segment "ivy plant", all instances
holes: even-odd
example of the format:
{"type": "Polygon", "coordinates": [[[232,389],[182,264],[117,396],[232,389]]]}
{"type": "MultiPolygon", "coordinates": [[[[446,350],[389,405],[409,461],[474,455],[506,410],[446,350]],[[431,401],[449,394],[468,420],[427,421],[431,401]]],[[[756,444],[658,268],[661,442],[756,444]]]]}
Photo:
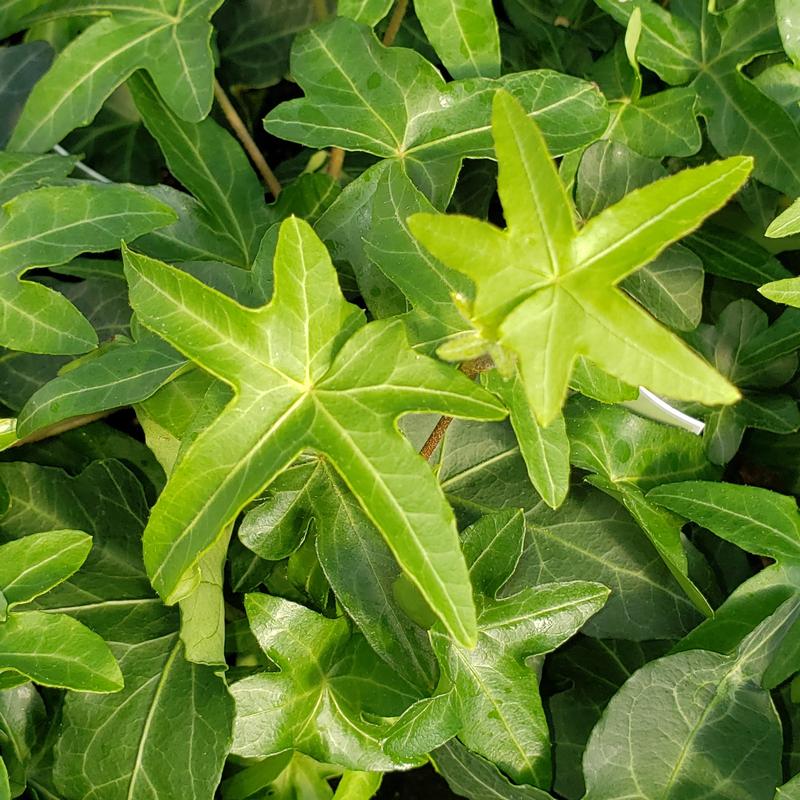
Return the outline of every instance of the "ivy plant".
{"type": "Polygon", "coordinates": [[[800,4],[792,0],[8,0],[0,5],[0,800],[357,800],[427,797],[479,800],[790,800],[800,796],[800,310],[800,4]]]}

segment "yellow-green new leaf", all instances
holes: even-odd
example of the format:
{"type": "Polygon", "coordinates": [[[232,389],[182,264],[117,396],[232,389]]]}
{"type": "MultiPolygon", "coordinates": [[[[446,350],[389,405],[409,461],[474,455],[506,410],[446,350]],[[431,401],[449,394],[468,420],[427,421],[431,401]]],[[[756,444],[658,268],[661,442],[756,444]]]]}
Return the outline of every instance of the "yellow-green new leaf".
{"type": "Polygon", "coordinates": [[[398,417],[408,412],[432,412],[478,419],[501,419],[506,412],[496,399],[452,368],[415,353],[408,347],[401,321],[378,321],[365,326],[362,311],[344,301],[327,251],[307,224],[293,217],[281,225],[274,265],[274,295],[269,305],[247,309],[188,275],[152,259],[124,251],[132,304],[140,320],[195,362],[234,388],[235,398],[186,451],[155,506],[144,536],[145,563],[155,588],[170,604],[184,598],[197,583],[197,562],[241,509],[307,448],[327,455],[384,536],[398,561],[457,640],[469,645],[475,641],[476,627],[470,584],[451,511],[429,467],[394,426],[398,417]]]}
{"type": "Polygon", "coordinates": [[[759,293],[773,302],[780,303],[794,307],[800,307],[800,278],[789,278],[771,282],[759,288],[759,293]]]}
{"type": "Polygon", "coordinates": [[[443,264],[466,273],[475,282],[475,297],[471,312],[472,323],[487,344],[487,352],[502,350],[517,360],[529,403],[541,426],[553,422],[563,405],[574,363],[580,355],[623,381],[672,397],[709,404],[731,403],[739,398],[738,391],[686,345],[616,287],[619,282],[642,267],[720,208],[748,177],[753,163],[749,158],[732,158],[678,173],[636,190],[577,230],[574,211],[537,126],[510,95],[498,91],[494,102],[492,126],[499,169],[498,187],[508,228],[503,230],[469,217],[416,214],[408,220],[412,232],[443,264]]]}

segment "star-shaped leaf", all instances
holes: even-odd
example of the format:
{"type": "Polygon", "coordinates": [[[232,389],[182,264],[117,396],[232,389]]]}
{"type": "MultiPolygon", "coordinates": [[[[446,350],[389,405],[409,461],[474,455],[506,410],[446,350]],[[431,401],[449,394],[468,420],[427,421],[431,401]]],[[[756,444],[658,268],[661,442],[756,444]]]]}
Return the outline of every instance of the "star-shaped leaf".
{"type": "Polygon", "coordinates": [[[636,8],[640,8],[642,17],[641,47],[637,55],[642,64],[656,72],[664,81],[674,86],[685,85],[696,95],[698,112],[706,119],[709,138],[717,151],[724,156],[746,153],[755,156],[754,176],[772,186],[794,196],[800,195],[800,132],[789,114],[742,73],[742,69],[757,56],[782,50],[774,3],[761,0],[743,0],[718,13],[709,9],[714,5],[706,0],[673,3],[668,11],[652,0],[596,0],[598,5],[623,24],[627,24],[636,8]]]}
{"type": "Polygon", "coordinates": [[[209,19],[223,0],[133,0],[122,4],[105,0],[49,0],[26,16],[10,21],[10,26],[2,35],[38,22],[67,17],[104,17],[87,29],[62,50],[51,69],[36,85],[23,111],[8,146],[12,151],[45,152],[74,129],[91,122],[110,93],[140,67],[149,73],[168,105],[182,118],[197,122],[207,115],[212,104],[214,64],[210,44],[212,30],[209,19]]]}
{"type": "Polygon", "coordinates": [[[370,29],[343,17],[311,29],[297,38],[292,52],[292,74],[307,96],[281,104],[265,118],[265,128],[276,136],[316,147],[338,146],[346,150],[360,150],[384,158],[401,160],[413,181],[437,204],[449,197],[463,158],[491,158],[493,154],[489,129],[491,97],[500,86],[514,94],[540,123],[549,147],[558,155],[590,142],[604,131],[608,116],[601,94],[588,82],[548,70],[522,72],[496,79],[480,78],[446,83],[436,68],[415,51],[381,46],[370,29]]]}
{"type": "Polygon", "coordinates": [[[132,186],[86,184],[78,186],[41,188],[19,195],[4,205],[0,236],[0,345],[13,349],[37,353],[70,354],[85,352],[97,344],[97,335],[88,321],[65,297],[41,284],[18,279],[27,269],[63,264],[81,253],[106,251],[118,247],[121,237],[133,238],[173,221],[175,217],[171,209],[132,186]]]}
{"type": "Polygon", "coordinates": [[[221,415],[198,436],[176,467],[153,512],[144,537],[145,561],[155,588],[169,603],[183,598],[197,582],[196,562],[239,511],[306,448],[327,455],[386,539],[399,562],[458,640],[469,645],[475,638],[474,611],[466,566],[460,551],[453,515],[428,465],[394,426],[398,416],[416,410],[482,419],[500,419],[506,413],[493,397],[450,367],[413,352],[406,344],[402,321],[378,321],[365,326],[362,311],[344,301],[328,253],[307,223],[292,217],[281,225],[274,265],[274,295],[269,305],[247,309],[188,275],[147,257],[124,252],[132,305],[141,321],[209,372],[233,386],[236,396],[221,415]]]}
{"type": "Polygon", "coordinates": [[[406,757],[422,754],[457,734],[467,747],[496,763],[516,782],[549,787],[551,766],[549,732],[533,670],[526,663],[528,658],[552,651],[576,632],[587,619],[602,608],[610,591],[601,584],[582,581],[538,585],[508,596],[496,597],[516,566],[524,545],[525,525],[521,510],[508,510],[485,516],[464,533],[464,549],[475,589],[479,632],[477,647],[469,651],[453,641],[438,623],[429,634],[443,673],[437,694],[412,706],[397,723],[385,745],[389,752],[406,757]]]}
{"type": "Polygon", "coordinates": [[[376,771],[408,766],[414,760],[395,759],[383,752],[381,744],[390,724],[375,720],[382,716],[394,716],[420,695],[377,657],[360,635],[353,633],[346,618],[330,619],[292,602],[264,594],[248,594],[244,600],[251,628],[262,649],[279,668],[280,672],[262,672],[237,682],[231,688],[237,707],[233,752],[240,756],[261,758],[291,749],[307,754],[322,762],[334,763],[350,769],[376,771]],[[371,720],[364,719],[365,712],[370,714],[371,720]]]}
{"type": "MultiPolygon", "coordinates": [[[[541,425],[547,425],[556,417],[563,403],[576,358],[584,356],[608,373],[634,385],[642,384],[656,393],[710,404],[735,402],[738,391],[676,337],[620,291],[616,284],[646,264],[717,209],[745,182],[752,164],[749,158],[733,158],[678,173],[632,192],[591,219],[580,231],[575,228],[575,214],[537,126],[507,92],[496,93],[492,123],[499,168],[498,186],[508,228],[503,231],[488,223],[463,216],[418,214],[408,220],[413,234],[444,264],[467,274],[475,282],[475,298],[469,311],[476,333],[467,334],[464,346],[474,353],[476,337],[481,337],[498,365],[508,368],[516,359],[529,402],[541,425]]],[[[447,357],[459,356],[450,342],[447,357]]]]}

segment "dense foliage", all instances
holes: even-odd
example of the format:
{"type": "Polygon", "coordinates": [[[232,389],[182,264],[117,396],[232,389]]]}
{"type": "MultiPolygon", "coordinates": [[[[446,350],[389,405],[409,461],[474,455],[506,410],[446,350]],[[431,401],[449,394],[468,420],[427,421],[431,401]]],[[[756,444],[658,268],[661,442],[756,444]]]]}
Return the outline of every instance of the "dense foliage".
{"type": "Polygon", "coordinates": [[[792,800],[800,797],[800,467],[800,258],[800,2],[794,0],[402,0],[202,0],[0,0],[0,700],[0,800],[355,800],[462,796],[474,800],[792,800]]]}

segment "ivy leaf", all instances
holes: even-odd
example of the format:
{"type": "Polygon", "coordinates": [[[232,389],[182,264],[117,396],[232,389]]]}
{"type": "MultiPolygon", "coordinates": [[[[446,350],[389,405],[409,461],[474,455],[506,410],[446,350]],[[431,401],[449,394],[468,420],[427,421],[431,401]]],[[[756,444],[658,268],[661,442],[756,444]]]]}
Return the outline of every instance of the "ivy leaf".
{"type": "Polygon", "coordinates": [[[20,154],[3,151],[0,154],[0,203],[4,204],[16,195],[40,186],[60,182],[72,171],[78,161],[77,157],[66,157],[59,155],[38,155],[20,154]]]}
{"type": "Polygon", "coordinates": [[[45,686],[63,688],[86,692],[116,692],[123,687],[123,679],[118,664],[104,640],[88,628],[65,614],[51,614],[38,611],[19,611],[10,613],[0,627],[0,689],[30,680],[45,686]]]}
{"type": "Polygon", "coordinates": [[[175,178],[193,194],[201,204],[200,221],[211,228],[217,240],[215,246],[228,256],[222,260],[248,269],[256,257],[259,245],[267,226],[267,212],[264,200],[264,191],[244,152],[231,135],[210,118],[198,122],[182,120],[160,96],[152,82],[137,74],[128,81],[132,95],[146,127],[157,141],[175,178]]]}
{"type": "Polygon", "coordinates": [[[426,411],[488,419],[500,419],[505,413],[493,398],[454,370],[408,350],[400,322],[381,321],[364,326],[361,311],[343,300],[328,254],[307,224],[293,218],[282,223],[275,259],[275,294],[269,306],[248,310],[185,274],[128,251],[124,252],[133,306],[142,322],[207,370],[233,386],[237,397],[188,449],[155,506],[144,538],[145,560],[155,588],[169,603],[183,598],[196,582],[195,563],[242,508],[307,447],[326,454],[384,535],[398,561],[460,642],[470,643],[475,637],[472,598],[451,512],[425,462],[393,427],[395,418],[410,411],[426,411]]]}
{"type": "Polygon", "coordinates": [[[424,250],[408,228],[407,219],[416,212],[435,212],[434,207],[414,185],[399,162],[391,162],[381,171],[371,202],[371,214],[370,225],[363,239],[365,252],[375,267],[397,286],[417,312],[421,312],[431,319],[435,336],[442,341],[469,328],[468,323],[452,301],[453,294],[470,295],[471,289],[470,282],[464,275],[447,267],[424,250]]]}
{"type": "Polygon", "coordinates": [[[400,159],[411,179],[439,207],[449,198],[463,158],[493,158],[489,125],[491,99],[496,89],[502,86],[515,95],[539,124],[552,151],[558,155],[587,143],[603,131],[608,115],[598,91],[585,81],[546,70],[519,73],[495,80],[473,79],[446,84],[436,69],[419,54],[402,48],[385,48],[369,29],[344,17],[310,29],[295,40],[292,57],[292,74],[307,96],[281,104],[266,116],[265,127],[271,134],[314,147],[338,146],[346,150],[360,150],[387,159],[400,159]]]}
{"type": "Polygon", "coordinates": [[[470,751],[457,740],[453,740],[437,748],[430,756],[431,761],[447,782],[453,792],[471,800],[549,800],[551,796],[547,793],[532,786],[512,784],[492,762],[470,751]]]}
{"type": "Polygon", "coordinates": [[[709,529],[719,536],[749,552],[774,559],[781,566],[800,565],[800,520],[795,499],[761,488],[703,481],[694,481],[668,484],[651,490],[648,495],[652,500],[709,529]]]}
{"type": "Polygon", "coordinates": [[[569,488],[570,474],[570,445],[563,417],[559,415],[547,426],[541,426],[531,411],[522,382],[517,375],[505,381],[496,372],[484,373],[483,381],[485,386],[500,397],[510,412],[510,417],[531,482],[544,501],[552,508],[558,508],[566,497],[569,488]]]}
{"type": "Polygon", "coordinates": [[[623,504],[648,537],[679,585],[701,613],[708,617],[714,616],[711,606],[689,575],[689,564],[681,537],[682,520],[660,508],[645,498],[644,492],[659,483],[689,476],[696,478],[713,477],[718,473],[706,459],[699,439],[688,432],[642,418],[619,407],[602,406],[585,398],[574,398],[568,405],[567,417],[573,464],[594,473],[587,480],[623,504]]]}
{"type": "Polygon", "coordinates": [[[490,0],[415,0],[415,12],[427,37],[450,74],[456,79],[480,77],[495,78],[500,77],[500,41],[497,20],[490,0]]]}
{"type": "Polygon", "coordinates": [[[796,776],[788,782],[777,788],[775,796],[775,800],[797,800],[800,796],[800,776],[796,776]]]}
{"type": "Polygon", "coordinates": [[[614,48],[605,54],[593,65],[592,74],[610,101],[611,120],[605,136],[626,145],[642,155],[657,158],[667,156],[691,156],[700,149],[702,138],[694,110],[696,99],[694,92],[688,87],[671,88],[642,97],[642,82],[637,53],[641,36],[641,13],[636,9],[629,19],[625,36],[618,39],[614,48]]]}
{"type": "Polygon", "coordinates": [[[358,503],[324,461],[319,463],[317,480],[312,484],[309,496],[313,509],[316,526],[316,546],[321,566],[339,602],[360,629],[371,646],[390,666],[412,684],[428,691],[432,690],[436,682],[437,667],[425,631],[406,614],[397,596],[402,575],[391,552],[358,503]]]}
{"type": "Polygon", "coordinates": [[[65,614],[46,614],[38,611],[24,610],[14,611],[15,606],[26,604],[63,582],[78,569],[86,558],[91,547],[91,538],[82,532],[64,530],[35,534],[0,545],[0,670],[0,689],[30,680],[44,685],[93,692],[114,692],[123,687],[122,675],[110,650],[100,636],[65,614]]]}
{"type": "Polygon", "coordinates": [[[600,718],[605,707],[624,682],[638,669],[654,658],[664,655],[670,648],[669,641],[634,642],[618,639],[596,639],[579,635],[550,657],[545,666],[545,680],[550,679],[554,685],[570,685],[566,690],[557,692],[548,698],[547,706],[553,730],[555,771],[553,787],[559,794],[572,800],[583,797],[585,792],[581,763],[586,744],[593,728],[600,718]]]}
{"type": "Polygon", "coordinates": [[[141,486],[132,472],[116,460],[96,461],[74,477],[61,470],[24,463],[0,464],[0,478],[11,494],[12,508],[0,521],[0,537],[18,539],[42,528],[45,522],[83,529],[93,534],[93,548],[82,568],[51,591],[33,601],[36,613],[49,618],[67,614],[105,638],[117,659],[125,681],[124,690],[111,694],[70,693],[65,700],[53,766],[59,797],[88,797],[93,791],[98,800],[116,800],[121,792],[132,797],[186,797],[192,800],[207,800],[217,786],[230,745],[233,706],[225,685],[212,668],[189,663],[183,656],[176,612],[163,606],[153,593],[142,564],[141,535],[149,508],[141,486]]]}
{"type": "MultiPolygon", "coordinates": [[[[396,725],[401,735],[407,720],[426,713],[426,706],[442,703],[442,695],[447,695],[457,724],[444,723],[440,732],[445,741],[456,733],[468,748],[494,762],[516,782],[549,787],[551,775],[549,732],[533,674],[525,660],[554,650],[605,604],[609,590],[599,584],[586,582],[541,585],[497,598],[497,594],[515,568],[523,544],[524,520],[521,511],[507,511],[484,517],[464,533],[464,548],[476,594],[479,636],[476,648],[469,651],[451,640],[438,623],[429,634],[443,673],[438,694],[411,707],[396,725]]],[[[422,738],[413,736],[393,741],[391,732],[385,748],[400,755],[413,756],[422,738]],[[400,749],[402,744],[412,750],[400,749]]]]}
{"type": "Polygon", "coordinates": [[[687,633],[702,620],[700,613],[675,580],[660,556],[623,505],[592,487],[574,487],[561,507],[554,511],[539,503],[526,512],[527,531],[525,544],[518,568],[505,588],[505,593],[543,584],[581,580],[595,581],[610,587],[613,592],[604,607],[585,624],[584,632],[595,637],[623,638],[638,641],[656,638],[675,639],[687,633]]]}
{"type": "Polygon", "coordinates": [[[499,189],[508,227],[506,231],[468,217],[417,214],[408,221],[414,235],[445,264],[468,274],[477,285],[470,318],[494,358],[517,359],[528,401],[541,426],[553,421],[562,407],[576,357],[585,356],[606,372],[634,385],[641,384],[655,392],[711,404],[733,402],[739,396],[734,387],[615,287],[618,282],[649,262],[667,246],[689,232],[742,185],[750,170],[750,159],[736,158],[684,171],[627,194],[624,199],[597,215],[578,232],[575,228],[573,210],[535,122],[527,118],[518,103],[506,93],[497,92],[492,123],[499,164],[499,189]]]}
{"type": "MultiPolygon", "coordinates": [[[[800,521],[794,499],[761,488],[700,481],[670,484],[652,490],[648,495],[649,499],[705,527],[724,540],[732,542],[746,551],[774,559],[776,563],[762,570],[736,588],[716,613],[715,618],[702,624],[681,643],[681,650],[697,647],[725,652],[734,647],[786,599],[796,595],[800,568],[800,521]]],[[[800,630],[800,625],[796,625],[776,655],[773,664],[765,676],[765,685],[772,687],[782,682],[796,670],[796,647],[800,630]]]]}
{"type": "Polygon", "coordinates": [[[143,68],[149,73],[168,105],[183,119],[198,122],[209,113],[213,97],[213,61],[210,44],[212,30],[209,20],[222,0],[199,0],[190,4],[171,2],[165,5],[157,0],[142,0],[127,6],[101,0],[50,0],[22,19],[14,28],[40,21],[76,16],[102,16],[58,54],[52,69],[35,85],[8,145],[12,151],[45,152],[74,129],[91,122],[108,96],[137,69],[143,68]]]}
{"type": "Polygon", "coordinates": [[[91,537],[80,531],[68,531],[64,530],[34,534],[0,546],[0,588],[9,610],[16,605],[26,603],[43,594],[65,580],[81,567],[91,548],[91,537]]]}
{"type": "Polygon", "coordinates": [[[583,761],[587,787],[586,800],[614,800],[633,795],[654,800],[685,787],[716,787],[716,791],[763,800],[772,800],[776,784],[780,781],[782,741],[780,721],[768,691],[761,688],[762,677],[779,644],[800,613],[798,600],[787,601],[729,655],[697,650],[669,655],[648,664],[634,674],[613,698],[591,735],[583,761]],[[652,758],[653,722],[658,719],[659,730],[670,732],[658,738],[660,758],[652,758]]]}
{"type": "Polygon", "coordinates": [[[186,360],[162,340],[146,331],[136,342],[126,342],[119,337],[100,352],[80,363],[74,363],[61,375],[46,383],[31,396],[19,413],[16,428],[17,437],[23,438],[66,419],[137,403],[147,398],[185,366],[186,360]]]}
{"type": "Polygon", "coordinates": [[[38,353],[70,354],[84,352],[97,344],[97,337],[91,325],[65,297],[41,284],[19,279],[28,269],[63,264],[81,253],[104,251],[118,247],[121,237],[132,238],[172,221],[174,217],[170,209],[131,186],[119,186],[87,184],[79,186],[42,188],[17,196],[3,207],[5,213],[0,232],[0,307],[3,313],[0,328],[0,345],[19,350],[38,353]]]}
{"type": "MultiPolygon", "coordinates": [[[[222,71],[227,80],[226,85],[259,88],[274,85],[288,73],[290,47],[297,33],[304,30],[329,15],[353,16],[346,6],[347,0],[343,0],[338,5],[331,0],[273,0],[267,4],[260,0],[244,0],[243,2],[223,4],[214,17],[222,71]]],[[[370,0],[359,0],[359,6],[370,0]]]]}
{"type": "Polygon", "coordinates": [[[43,701],[39,693],[30,682],[12,689],[7,689],[0,693],[0,731],[4,739],[4,743],[1,749],[8,773],[11,790],[15,797],[21,794],[31,771],[30,767],[47,715],[43,701]]]}
{"type": "Polygon", "coordinates": [[[751,239],[733,230],[711,224],[707,224],[686,239],[686,245],[701,258],[706,272],[725,278],[752,284],[757,286],[768,280],[780,279],[792,275],[781,262],[751,239]]]}
{"type": "Polygon", "coordinates": [[[359,636],[352,633],[346,618],[329,619],[295,603],[263,594],[248,594],[245,599],[248,620],[261,648],[278,667],[280,672],[262,672],[237,682],[231,688],[237,707],[233,752],[239,756],[260,758],[293,749],[323,762],[330,762],[355,770],[375,771],[395,768],[410,764],[387,756],[380,746],[389,724],[366,720],[365,711],[373,718],[383,715],[381,706],[416,699],[400,676],[388,670],[359,636]]]}
{"type": "MultiPolygon", "coordinates": [[[[0,99],[3,105],[0,114],[0,147],[5,147],[16,123],[25,101],[33,87],[51,65],[53,53],[49,43],[41,41],[35,41],[6,47],[0,48],[0,99]]],[[[3,13],[0,9],[0,26],[3,26],[3,13]]]]}
{"type": "Polygon", "coordinates": [[[792,196],[800,195],[800,132],[789,114],[760,90],[743,73],[743,68],[757,56],[781,50],[774,4],[757,0],[744,0],[720,12],[711,11],[707,3],[681,4],[671,13],[651,0],[596,0],[598,5],[623,24],[627,24],[635,7],[642,13],[641,63],[654,71],[666,82],[673,85],[688,84],[697,97],[697,108],[706,120],[709,138],[716,151],[725,157],[745,153],[755,157],[754,177],[792,196]]]}
{"type": "MultiPolygon", "coordinates": [[[[702,311],[703,265],[697,257],[683,245],[676,244],[669,247],[652,261],[622,281],[620,286],[661,322],[675,330],[692,330],[700,321],[702,311]]],[[[639,156],[620,142],[601,141],[593,144],[583,154],[577,171],[575,192],[576,206],[584,219],[589,219],[620,200],[628,193],[667,175],[667,171],[656,161],[639,156]]]]}
{"type": "Polygon", "coordinates": [[[746,429],[753,428],[779,433],[792,433],[800,428],[800,411],[795,400],[788,394],[776,390],[790,381],[797,369],[798,357],[794,352],[781,353],[771,358],[764,357],[768,347],[773,350],[784,335],[783,326],[776,324],[770,327],[766,313],[748,300],[736,300],[721,312],[716,326],[702,325],[690,335],[689,341],[726,377],[743,391],[742,399],[736,404],[708,412],[697,410],[706,420],[704,439],[709,457],[716,464],[726,464],[737,454],[746,429]],[[752,349],[759,351],[754,359],[752,349]]]}

